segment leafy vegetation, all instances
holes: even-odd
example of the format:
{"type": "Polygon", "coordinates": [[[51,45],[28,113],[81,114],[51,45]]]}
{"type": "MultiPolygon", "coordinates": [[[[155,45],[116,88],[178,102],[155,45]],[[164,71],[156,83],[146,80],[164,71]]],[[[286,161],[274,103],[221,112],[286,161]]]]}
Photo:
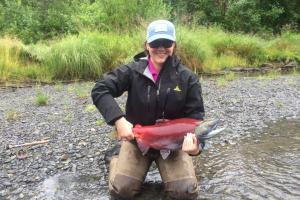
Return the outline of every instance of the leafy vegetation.
{"type": "Polygon", "coordinates": [[[86,106],[84,110],[84,112],[88,113],[96,111],[97,109],[94,105],[90,104],[86,106]]]}
{"type": "Polygon", "coordinates": [[[194,23],[198,25],[202,25],[209,26],[217,24],[227,30],[250,33],[263,33],[267,32],[276,33],[280,33],[283,27],[290,26],[299,31],[300,26],[300,17],[299,13],[300,7],[300,1],[294,0],[253,0],[249,1],[245,0],[220,0],[216,1],[208,0],[191,0],[187,1],[183,0],[169,0],[172,6],[173,12],[177,14],[174,16],[181,19],[178,21],[184,21],[190,23],[194,23]]]}
{"type": "Polygon", "coordinates": [[[14,109],[9,109],[5,114],[7,122],[8,121],[15,121],[21,116],[21,112],[20,114],[16,109],[12,108],[14,109]]]}
{"type": "Polygon", "coordinates": [[[38,91],[35,98],[35,101],[38,106],[43,106],[47,105],[49,100],[49,96],[46,94],[40,91],[38,91]]]}
{"type": "Polygon", "coordinates": [[[22,0],[14,1],[0,0],[0,82],[27,82],[31,81],[46,82],[65,80],[95,80],[104,73],[123,63],[129,62],[134,54],[143,51],[143,44],[145,40],[145,30],[147,25],[151,20],[161,18],[169,19],[176,23],[177,31],[177,53],[186,65],[196,72],[214,72],[235,67],[255,67],[267,62],[281,62],[300,61],[300,36],[299,31],[300,17],[298,13],[300,1],[274,0],[255,0],[251,1],[239,0],[223,0],[219,1],[203,0],[193,0],[189,1],[177,0],[151,0],[147,1],[133,0],[30,0],[26,1],[22,0]]]}
{"type": "Polygon", "coordinates": [[[216,81],[218,86],[223,87],[227,85],[228,83],[228,82],[232,81],[236,78],[234,73],[232,72],[229,73],[224,75],[217,78],[216,81]]]}

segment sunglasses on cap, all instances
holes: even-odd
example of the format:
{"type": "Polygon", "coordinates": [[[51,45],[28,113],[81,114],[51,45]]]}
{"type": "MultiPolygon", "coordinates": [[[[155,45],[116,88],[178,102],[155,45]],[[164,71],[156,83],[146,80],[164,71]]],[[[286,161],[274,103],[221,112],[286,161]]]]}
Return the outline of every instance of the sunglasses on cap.
{"type": "Polygon", "coordinates": [[[149,46],[152,48],[157,48],[161,47],[166,48],[170,48],[173,44],[174,42],[170,40],[164,39],[158,39],[160,40],[155,40],[149,43],[149,46]]]}

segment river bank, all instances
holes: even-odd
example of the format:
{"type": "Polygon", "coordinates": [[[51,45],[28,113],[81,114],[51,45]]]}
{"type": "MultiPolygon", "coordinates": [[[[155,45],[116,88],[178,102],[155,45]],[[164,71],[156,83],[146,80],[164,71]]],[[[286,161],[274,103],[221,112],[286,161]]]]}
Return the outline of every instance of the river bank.
{"type": "MultiPolygon", "coordinates": [[[[0,199],[47,199],[38,188],[43,184],[45,179],[63,173],[75,173],[82,178],[93,178],[97,181],[85,186],[87,191],[98,191],[107,185],[106,169],[104,159],[104,152],[112,145],[113,141],[109,135],[113,128],[106,125],[99,113],[93,106],[89,93],[94,83],[76,83],[65,85],[45,86],[22,88],[9,88],[0,90],[0,155],[0,199]],[[43,140],[48,139],[49,143],[20,148],[7,148],[12,145],[43,140]],[[40,106],[35,103],[35,99],[39,91],[47,94],[49,99],[46,106],[40,106]],[[22,156],[18,155],[19,151],[25,152],[22,156]]],[[[298,119],[300,114],[300,75],[295,75],[278,76],[274,79],[260,79],[256,77],[239,77],[220,86],[215,79],[207,79],[201,80],[207,118],[216,117],[221,119],[221,125],[227,125],[228,129],[223,135],[208,142],[206,148],[210,149],[215,145],[223,146],[236,144],[240,140],[250,136],[255,129],[257,134],[266,127],[268,122],[275,122],[281,119],[298,119]]],[[[126,94],[116,100],[124,107],[126,94]]],[[[100,192],[99,196],[92,199],[103,199],[100,192]]]]}

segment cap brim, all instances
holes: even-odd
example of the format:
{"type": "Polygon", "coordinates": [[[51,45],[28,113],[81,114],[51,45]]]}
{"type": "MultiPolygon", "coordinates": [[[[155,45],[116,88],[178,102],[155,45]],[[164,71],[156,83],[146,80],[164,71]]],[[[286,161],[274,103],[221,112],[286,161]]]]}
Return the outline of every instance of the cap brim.
{"type": "Polygon", "coordinates": [[[150,43],[154,41],[154,40],[161,39],[167,39],[175,42],[174,36],[173,38],[172,36],[165,34],[157,34],[153,36],[148,38],[147,41],[147,43],[150,43]]]}

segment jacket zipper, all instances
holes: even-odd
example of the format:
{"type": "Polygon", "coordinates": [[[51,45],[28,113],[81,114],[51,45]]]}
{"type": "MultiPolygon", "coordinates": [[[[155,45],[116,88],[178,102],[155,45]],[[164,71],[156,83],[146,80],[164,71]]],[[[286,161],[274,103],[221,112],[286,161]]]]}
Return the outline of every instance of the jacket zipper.
{"type": "Polygon", "coordinates": [[[170,92],[170,88],[167,88],[166,95],[165,100],[164,98],[164,103],[162,111],[162,118],[164,121],[165,117],[165,111],[168,99],[169,94],[170,92]]]}
{"type": "Polygon", "coordinates": [[[159,96],[161,84],[161,80],[160,78],[159,83],[157,91],[157,98],[159,96]]]}
{"type": "Polygon", "coordinates": [[[150,93],[151,87],[152,86],[148,85],[147,90],[147,99],[148,111],[150,111],[150,93]]]}

